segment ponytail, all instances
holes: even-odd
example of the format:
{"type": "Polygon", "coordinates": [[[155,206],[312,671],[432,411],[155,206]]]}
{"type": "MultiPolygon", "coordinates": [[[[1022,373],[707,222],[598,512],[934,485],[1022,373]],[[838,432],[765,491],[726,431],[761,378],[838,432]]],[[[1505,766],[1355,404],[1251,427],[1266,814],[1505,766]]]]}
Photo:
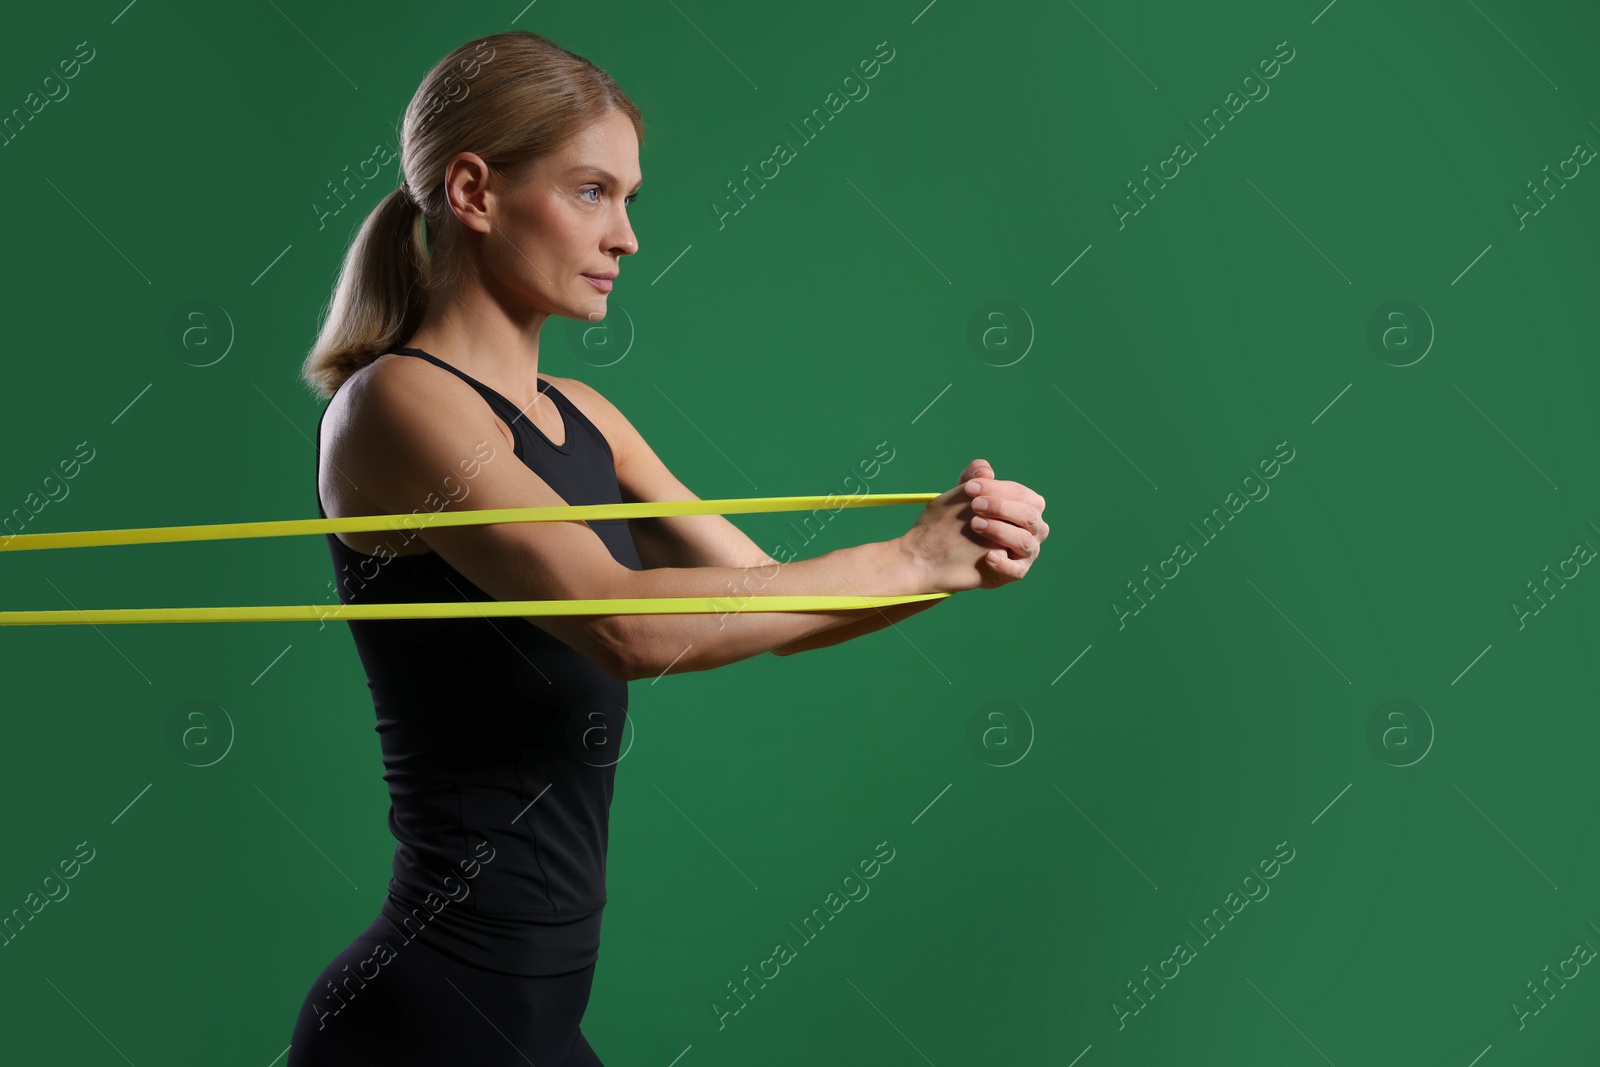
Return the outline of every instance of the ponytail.
{"type": "Polygon", "coordinates": [[[349,376],[409,337],[419,325],[426,310],[425,286],[430,264],[422,232],[422,213],[403,185],[389,193],[368,216],[346,254],[323,326],[302,368],[302,376],[320,398],[329,398],[349,376]]]}

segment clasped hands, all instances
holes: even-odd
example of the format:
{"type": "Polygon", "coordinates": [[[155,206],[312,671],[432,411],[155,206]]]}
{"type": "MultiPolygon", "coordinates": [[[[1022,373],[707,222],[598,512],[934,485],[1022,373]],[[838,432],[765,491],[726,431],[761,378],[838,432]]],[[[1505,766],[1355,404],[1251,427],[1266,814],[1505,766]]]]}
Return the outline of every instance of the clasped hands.
{"type": "Polygon", "coordinates": [[[975,514],[969,524],[975,535],[998,545],[985,556],[985,563],[998,580],[984,583],[985,587],[1018,580],[1025,576],[1040,552],[1042,543],[1049,535],[1049,526],[1041,516],[1047,503],[1044,497],[1021,483],[996,479],[992,466],[982,459],[974,459],[962,473],[963,487],[975,514]]]}

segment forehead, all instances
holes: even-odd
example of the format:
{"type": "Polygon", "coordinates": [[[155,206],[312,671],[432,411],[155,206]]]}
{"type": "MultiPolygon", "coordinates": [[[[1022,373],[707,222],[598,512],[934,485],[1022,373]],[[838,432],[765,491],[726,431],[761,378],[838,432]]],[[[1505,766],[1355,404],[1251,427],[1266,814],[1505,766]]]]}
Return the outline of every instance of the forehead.
{"type": "Polygon", "coordinates": [[[552,171],[564,176],[588,168],[594,168],[608,172],[630,188],[641,181],[637,135],[631,121],[619,112],[610,112],[605,119],[585,128],[549,160],[553,164],[552,171]]]}

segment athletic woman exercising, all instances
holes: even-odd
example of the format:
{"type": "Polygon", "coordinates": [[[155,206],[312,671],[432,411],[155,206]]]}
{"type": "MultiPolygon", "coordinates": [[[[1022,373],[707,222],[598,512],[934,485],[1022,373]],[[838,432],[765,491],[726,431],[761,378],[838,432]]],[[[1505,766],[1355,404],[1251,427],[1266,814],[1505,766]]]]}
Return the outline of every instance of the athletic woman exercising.
{"type": "MultiPolygon", "coordinates": [[[[940,602],[935,599],[875,610],[346,621],[370,682],[391,802],[394,872],[376,918],[314,978],[295,1023],[287,1067],[364,1064],[599,1065],[580,1028],[597,961],[605,887],[608,814],[631,680],[720,667],[761,653],[792,654],[868,634],[940,602]]],[[[640,112],[607,74],[535,33],[495,33],[454,50],[427,75],[406,111],[400,162],[404,181],[372,211],[349,250],[322,330],[302,372],[326,405],[318,432],[318,512],[338,517],[537,506],[696,500],[615,406],[586,383],[539,374],[538,332],[549,316],[600,321],[621,260],[639,249],[626,211],[639,186],[640,112]]],[[[886,596],[995,587],[1024,577],[1048,534],[1040,495],[974,459],[956,486],[928,504],[906,535],[780,565],[722,515],[434,527],[327,535],[340,603],[700,597],[740,594],[886,596]]]]}

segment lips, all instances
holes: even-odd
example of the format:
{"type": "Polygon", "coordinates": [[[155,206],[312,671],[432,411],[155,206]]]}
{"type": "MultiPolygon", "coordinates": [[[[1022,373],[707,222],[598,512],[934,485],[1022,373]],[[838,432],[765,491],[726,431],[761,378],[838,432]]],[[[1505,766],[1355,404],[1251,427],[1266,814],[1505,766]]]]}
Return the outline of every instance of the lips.
{"type": "Polygon", "coordinates": [[[581,275],[587,281],[601,292],[608,292],[612,291],[613,285],[613,280],[617,274],[613,274],[600,276],[585,274],[581,275]]]}

